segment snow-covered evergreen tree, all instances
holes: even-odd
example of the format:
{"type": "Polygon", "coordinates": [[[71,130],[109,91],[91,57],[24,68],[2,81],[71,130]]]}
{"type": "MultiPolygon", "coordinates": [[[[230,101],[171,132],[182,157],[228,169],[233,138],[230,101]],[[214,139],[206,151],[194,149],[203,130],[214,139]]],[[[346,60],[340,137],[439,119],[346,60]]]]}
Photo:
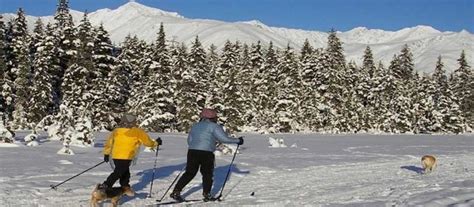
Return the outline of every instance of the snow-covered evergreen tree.
{"type": "Polygon", "coordinates": [[[310,44],[308,39],[305,39],[305,40],[301,49],[300,55],[300,59],[303,60],[308,57],[311,56],[314,50],[314,49],[311,44],[310,44]]]}
{"type": "Polygon", "coordinates": [[[72,17],[69,11],[69,0],[60,0],[54,17],[55,23],[54,23],[56,38],[58,41],[57,45],[59,53],[58,54],[60,68],[52,73],[53,79],[53,86],[54,96],[53,96],[55,104],[54,107],[54,111],[57,111],[63,95],[61,90],[62,86],[63,77],[66,70],[68,68],[73,64],[72,59],[77,56],[77,46],[78,44],[76,36],[76,31],[72,17]]]}
{"type": "Polygon", "coordinates": [[[30,111],[34,113],[30,120],[34,123],[37,124],[47,116],[47,115],[52,114],[53,100],[52,75],[53,71],[57,71],[59,67],[59,63],[57,57],[58,49],[55,45],[56,42],[52,25],[48,24],[45,31],[45,35],[36,45],[36,47],[33,64],[34,71],[32,79],[31,98],[31,106],[30,111]]]}
{"type": "Polygon", "coordinates": [[[29,43],[29,48],[30,58],[32,61],[35,57],[34,56],[38,47],[38,44],[44,39],[45,33],[45,28],[43,22],[41,18],[38,18],[36,22],[35,21],[35,26],[33,32],[32,36],[31,34],[31,39],[29,43]]]}
{"type": "MultiPolygon", "coordinates": [[[[254,98],[256,109],[254,119],[254,126],[259,129],[264,130],[268,129],[273,132],[275,132],[274,128],[270,129],[274,125],[273,120],[274,121],[272,113],[274,106],[272,100],[276,93],[276,87],[275,89],[277,71],[276,70],[276,66],[278,63],[277,54],[273,46],[273,42],[270,42],[268,47],[264,56],[262,56],[263,60],[255,76],[255,81],[254,90],[253,90],[255,94],[254,98]]],[[[258,53],[256,53],[257,56],[253,57],[252,66],[256,63],[260,64],[259,59],[258,53]]],[[[257,44],[258,49],[259,44],[257,44]]]]}
{"type": "Polygon", "coordinates": [[[413,54],[412,54],[410,49],[407,44],[405,44],[401,51],[400,55],[398,56],[397,67],[393,68],[394,75],[399,79],[405,80],[409,80],[413,77],[414,71],[413,54]]]}
{"type": "Polygon", "coordinates": [[[297,112],[300,94],[299,95],[299,90],[301,87],[301,79],[299,75],[297,57],[288,43],[287,47],[280,56],[276,68],[277,73],[276,82],[276,95],[274,101],[275,104],[273,110],[275,117],[272,119],[276,119],[275,127],[278,132],[284,132],[297,131],[299,127],[297,112]]]}
{"type": "Polygon", "coordinates": [[[31,63],[29,57],[29,43],[30,39],[27,28],[27,23],[24,11],[20,8],[17,13],[17,16],[14,20],[12,30],[12,45],[14,57],[11,61],[12,61],[12,66],[11,71],[15,74],[14,85],[13,85],[15,93],[14,105],[13,120],[15,128],[25,129],[28,128],[29,120],[28,121],[29,95],[30,97],[29,90],[31,74],[31,63]]]}
{"type": "Polygon", "coordinates": [[[264,61],[264,59],[261,42],[259,40],[256,44],[252,44],[249,51],[250,65],[252,72],[250,79],[252,83],[251,88],[252,93],[250,94],[251,106],[253,106],[250,112],[248,112],[249,116],[245,119],[250,122],[249,125],[254,128],[259,128],[261,124],[258,116],[259,110],[262,110],[262,106],[260,104],[260,99],[259,99],[262,94],[261,88],[265,85],[265,78],[263,73],[262,68],[264,61]]]}
{"type": "Polygon", "coordinates": [[[251,127],[251,123],[256,106],[253,103],[253,93],[252,89],[254,84],[252,81],[252,77],[254,76],[256,71],[252,69],[250,54],[250,47],[246,44],[244,44],[238,62],[238,67],[237,80],[240,84],[240,87],[236,89],[239,90],[241,103],[238,110],[241,114],[239,118],[242,122],[241,130],[249,130],[249,127],[251,127]]]}
{"type": "Polygon", "coordinates": [[[196,87],[197,83],[196,76],[193,71],[189,70],[188,67],[189,54],[188,54],[186,45],[184,43],[179,45],[174,45],[171,49],[171,61],[173,68],[173,75],[176,82],[176,87],[174,93],[174,97],[176,97],[176,102],[177,110],[176,114],[177,120],[177,130],[181,132],[188,132],[194,122],[198,119],[199,107],[196,101],[196,98],[198,93],[196,87]]]}
{"type": "Polygon", "coordinates": [[[138,109],[140,101],[142,101],[142,96],[144,92],[144,84],[146,81],[145,71],[145,67],[142,67],[143,59],[148,57],[147,55],[149,51],[148,45],[144,41],[140,40],[135,36],[133,37],[127,36],[124,41],[122,46],[120,55],[118,57],[121,67],[129,68],[123,70],[130,71],[131,75],[131,81],[129,85],[130,89],[129,96],[126,104],[127,108],[130,113],[136,113],[138,109]]]}
{"type": "Polygon", "coordinates": [[[95,128],[100,129],[108,128],[109,129],[115,125],[113,121],[119,117],[120,112],[125,111],[125,103],[128,96],[128,76],[126,68],[118,67],[118,62],[117,58],[113,56],[113,46],[108,33],[101,24],[94,32],[93,51],[92,60],[93,58],[94,70],[92,71],[92,81],[95,83],[91,89],[91,93],[95,99],[93,111],[94,116],[92,120],[95,128]]]}
{"type": "Polygon", "coordinates": [[[474,106],[474,75],[471,68],[467,62],[464,50],[463,50],[458,60],[459,66],[451,75],[449,83],[450,84],[450,88],[454,95],[458,101],[459,108],[466,119],[466,123],[468,124],[471,129],[474,125],[474,114],[473,110],[474,106]]]}
{"type": "Polygon", "coordinates": [[[211,74],[211,70],[207,61],[206,53],[200,41],[197,35],[191,46],[188,59],[188,64],[189,70],[192,70],[197,75],[196,79],[198,84],[196,86],[197,95],[196,97],[196,101],[201,108],[207,105],[212,105],[212,85],[210,84],[212,81],[210,74],[211,74]]]}
{"type": "Polygon", "coordinates": [[[219,120],[225,124],[232,131],[238,130],[239,126],[243,126],[242,119],[242,115],[238,107],[242,107],[242,96],[241,98],[239,89],[240,85],[239,77],[238,64],[240,53],[240,42],[233,44],[229,41],[226,41],[220,59],[220,66],[216,72],[214,82],[215,88],[211,107],[216,109],[220,113],[219,120]]]}
{"type": "Polygon", "coordinates": [[[408,80],[400,78],[400,56],[395,55],[391,62],[387,76],[385,79],[386,81],[383,88],[383,100],[387,101],[383,107],[388,111],[383,114],[383,121],[384,131],[388,132],[399,133],[409,132],[412,128],[411,123],[410,117],[411,119],[412,109],[410,95],[411,94],[410,89],[415,88],[413,79],[408,79],[408,80]]]}
{"type": "Polygon", "coordinates": [[[345,57],[343,53],[342,43],[336,35],[334,28],[329,34],[328,39],[327,46],[325,50],[325,57],[329,67],[321,67],[321,72],[318,78],[320,83],[319,85],[318,92],[322,97],[322,102],[328,105],[328,110],[325,114],[328,121],[325,126],[326,128],[336,132],[345,130],[347,124],[342,116],[344,108],[343,107],[344,99],[351,87],[347,79],[349,75],[346,69],[345,57]]]}
{"type": "Polygon", "coordinates": [[[5,82],[4,79],[6,76],[7,69],[6,58],[6,50],[5,52],[6,46],[6,30],[2,15],[0,15],[0,111],[2,114],[1,120],[3,121],[3,116],[5,112],[5,100],[2,93],[3,89],[2,89],[5,82]]]}
{"type": "Polygon", "coordinates": [[[170,60],[163,24],[161,24],[157,39],[154,46],[150,64],[146,66],[148,69],[149,75],[146,84],[146,95],[145,93],[141,105],[142,112],[139,114],[139,118],[142,122],[141,126],[160,132],[174,130],[176,123],[176,114],[175,101],[172,96],[174,92],[170,90],[174,87],[168,87],[168,85],[173,85],[174,81],[171,76],[171,69],[170,60]]]}

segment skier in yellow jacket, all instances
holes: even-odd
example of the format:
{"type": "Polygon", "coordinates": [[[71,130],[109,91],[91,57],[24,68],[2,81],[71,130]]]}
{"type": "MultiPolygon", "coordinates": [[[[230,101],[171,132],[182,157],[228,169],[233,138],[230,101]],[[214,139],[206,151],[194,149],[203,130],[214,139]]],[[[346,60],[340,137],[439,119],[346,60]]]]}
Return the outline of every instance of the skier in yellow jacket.
{"type": "Polygon", "coordinates": [[[130,177],[130,173],[129,166],[137,154],[141,144],[145,145],[145,146],[154,148],[162,145],[162,141],[159,137],[155,140],[150,139],[150,138],[144,130],[137,127],[137,121],[135,116],[126,113],[121,119],[119,127],[113,130],[109,136],[106,142],[103,150],[105,162],[109,162],[109,158],[112,157],[115,166],[114,170],[102,184],[99,184],[98,189],[104,190],[112,187],[116,181],[120,179],[120,184],[122,188],[130,189],[129,181],[130,177]]]}

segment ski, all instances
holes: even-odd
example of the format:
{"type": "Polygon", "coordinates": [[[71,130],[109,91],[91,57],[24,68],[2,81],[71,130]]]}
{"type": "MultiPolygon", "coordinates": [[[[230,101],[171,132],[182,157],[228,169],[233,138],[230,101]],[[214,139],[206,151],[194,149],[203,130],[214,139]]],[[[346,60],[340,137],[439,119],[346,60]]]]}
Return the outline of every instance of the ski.
{"type": "Polygon", "coordinates": [[[208,202],[223,201],[221,200],[216,198],[212,198],[211,200],[205,201],[201,199],[196,199],[180,201],[175,201],[177,200],[167,202],[163,202],[155,204],[157,206],[167,205],[178,204],[189,204],[204,203],[208,202]]]}
{"type": "MultiPolygon", "coordinates": [[[[200,199],[192,199],[190,200],[186,200],[182,201],[172,200],[174,201],[165,202],[157,203],[156,206],[167,205],[175,204],[184,203],[194,203],[199,202],[204,200],[200,199]]],[[[159,202],[161,201],[156,200],[159,202]]]]}

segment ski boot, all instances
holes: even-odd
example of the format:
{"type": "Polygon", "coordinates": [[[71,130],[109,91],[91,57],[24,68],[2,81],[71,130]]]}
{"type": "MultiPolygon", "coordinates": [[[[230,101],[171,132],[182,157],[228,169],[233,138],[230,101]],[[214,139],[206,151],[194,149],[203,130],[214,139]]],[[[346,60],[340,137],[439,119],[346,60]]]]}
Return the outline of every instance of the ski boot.
{"type": "Polygon", "coordinates": [[[213,201],[215,200],[215,197],[214,199],[210,193],[203,193],[203,200],[204,202],[213,201]]]}
{"type": "Polygon", "coordinates": [[[184,202],[185,200],[186,199],[182,198],[179,191],[173,191],[170,195],[170,197],[179,202],[184,202]]]}

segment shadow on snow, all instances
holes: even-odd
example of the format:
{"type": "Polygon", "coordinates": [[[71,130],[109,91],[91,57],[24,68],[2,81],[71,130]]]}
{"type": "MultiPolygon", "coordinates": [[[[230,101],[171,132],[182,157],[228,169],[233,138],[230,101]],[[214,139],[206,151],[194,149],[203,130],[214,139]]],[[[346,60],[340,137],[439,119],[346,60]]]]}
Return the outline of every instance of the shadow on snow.
{"type": "Polygon", "coordinates": [[[413,171],[419,174],[423,174],[424,169],[420,167],[416,166],[412,166],[414,165],[410,166],[403,166],[399,168],[408,170],[413,171]]]}
{"type": "MultiPolygon", "coordinates": [[[[177,175],[171,177],[170,181],[163,179],[172,175],[177,171],[179,172],[185,167],[186,163],[181,163],[183,164],[173,165],[156,168],[154,183],[154,190],[155,186],[159,186],[163,190],[153,198],[159,199],[163,196],[164,190],[166,190],[177,175]]],[[[134,197],[130,197],[126,196],[123,197],[121,203],[125,203],[136,198],[142,199],[146,199],[149,193],[149,188],[146,187],[151,184],[151,180],[153,175],[153,168],[142,171],[136,175],[141,176],[138,183],[133,184],[132,187],[136,193],[134,197]],[[137,193],[140,191],[146,191],[144,192],[137,193]]],[[[220,192],[230,165],[221,166],[214,168],[214,181],[212,190],[211,194],[216,195],[220,192]]],[[[202,189],[202,180],[201,185],[192,187],[189,189],[183,189],[182,194],[183,197],[186,197],[202,189]]],[[[235,164],[233,164],[229,176],[228,180],[230,180],[233,173],[242,174],[249,174],[251,171],[243,171],[238,168],[235,164]]],[[[227,194],[223,192],[223,198],[229,193],[240,183],[242,179],[238,183],[233,186],[227,185],[227,194]]],[[[198,172],[194,178],[201,180],[201,176],[198,172]]],[[[173,185],[169,192],[172,192],[173,185]]],[[[152,193],[156,193],[155,189],[152,193]]],[[[163,199],[167,199],[166,195],[163,199]]],[[[189,184],[186,186],[189,187],[189,184]]]]}

